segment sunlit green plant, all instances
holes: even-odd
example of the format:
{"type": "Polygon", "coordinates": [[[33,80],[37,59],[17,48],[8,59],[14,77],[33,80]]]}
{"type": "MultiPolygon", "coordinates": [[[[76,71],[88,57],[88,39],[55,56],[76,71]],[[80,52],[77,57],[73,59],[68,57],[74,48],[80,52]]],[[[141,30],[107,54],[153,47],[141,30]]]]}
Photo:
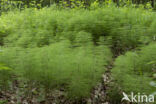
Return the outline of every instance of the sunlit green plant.
{"type": "Polygon", "coordinates": [[[151,44],[142,48],[141,47],[141,51],[133,52],[128,52],[124,55],[120,56],[116,59],[114,68],[112,69],[112,73],[114,78],[115,84],[116,82],[119,87],[120,85],[121,90],[127,93],[133,92],[136,93],[140,92],[139,93],[151,94],[156,91],[154,90],[156,89],[155,86],[150,86],[155,84],[152,82],[156,80],[152,77],[156,70],[155,69],[156,61],[155,63],[156,57],[155,53],[156,51],[156,44],[154,43],[155,44],[151,44]]]}
{"type": "Polygon", "coordinates": [[[76,99],[81,99],[81,98],[89,96],[90,94],[91,89],[98,83],[96,82],[100,82],[101,76],[105,71],[105,67],[111,59],[112,55],[110,49],[106,46],[103,44],[99,43],[99,46],[94,46],[92,41],[92,37],[89,34],[84,37],[84,33],[82,31],[82,33],[78,35],[74,42],[78,42],[78,44],[71,44],[69,40],[65,40],[63,41],[54,43],[48,46],[43,47],[39,48],[30,48],[26,49],[18,48],[11,48],[3,49],[3,53],[0,60],[8,64],[12,67],[29,82],[36,83],[45,90],[46,93],[50,93],[50,91],[56,88],[57,89],[61,88],[63,85],[66,90],[68,94],[68,97],[76,99]],[[85,43],[84,47],[82,44],[84,44],[85,43]]]}
{"type": "Polygon", "coordinates": [[[10,84],[12,80],[11,76],[14,75],[12,73],[12,69],[8,67],[4,64],[0,63],[0,91],[6,91],[8,88],[9,90],[9,88],[11,84],[10,84]]]}

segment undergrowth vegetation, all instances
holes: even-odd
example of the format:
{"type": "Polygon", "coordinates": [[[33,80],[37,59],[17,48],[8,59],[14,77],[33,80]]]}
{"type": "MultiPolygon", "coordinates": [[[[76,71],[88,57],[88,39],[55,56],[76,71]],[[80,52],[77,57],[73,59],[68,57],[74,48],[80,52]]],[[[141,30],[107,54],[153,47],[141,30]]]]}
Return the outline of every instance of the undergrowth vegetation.
{"type": "Polygon", "coordinates": [[[5,64],[0,63],[0,78],[1,76],[0,83],[0,91],[5,91],[9,89],[11,84],[10,84],[13,80],[12,81],[13,70],[5,65],[5,64]]]}
{"type": "Polygon", "coordinates": [[[1,44],[4,44],[5,46],[9,46],[32,47],[41,47],[45,45],[48,45],[57,41],[61,40],[62,37],[68,39],[72,41],[75,39],[75,34],[82,32],[90,33],[93,37],[94,42],[96,45],[96,42],[100,36],[105,36],[105,40],[109,40],[106,43],[114,47],[115,53],[124,52],[128,50],[133,49],[142,44],[146,44],[154,40],[155,32],[155,28],[154,30],[156,24],[155,20],[156,16],[155,13],[150,12],[139,8],[137,9],[131,7],[127,8],[128,7],[122,8],[118,8],[111,6],[113,7],[104,7],[91,10],[87,10],[81,9],[80,10],[74,9],[63,9],[59,10],[54,7],[41,9],[36,11],[31,9],[27,9],[21,12],[11,12],[7,14],[1,16],[0,21],[0,28],[1,44]]]}
{"type": "MultiPolygon", "coordinates": [[[[63,84],[65,88],[68,92],[68,95],[72,98],[82,98],[88,96],[89,96],[91,89],[99,82],[101,78],[101,74],[105,72],[105,66],[111,61],[111,57],[112,57],[110,49],[99,42],[99,46],[93,46],[93,43],[89,40],[85,40],[85,46],[80,46],[78,43],[76,48],[67,40],[63,41],[54,43],[51,45],[40,48],[35,48],[31,49],[31,48],[26,49],[20,48],[4,48],[1,57],[0,61],[5,63],[16,70],[15,71],[18,75],[23,76],[23,78],[29,82],[36,82],[36,86],[40,85],[44,88],[46,92],[55,88],[61,88],[63,84]]],[[[77,41],[83,41],[81,36],[80,40],[78,37],[77,41]]]]}
{"type": "Polygon", "coordinates": [[[156,44],[154,43],[151,44],[142,48],[141,48],[140,52],[139,50],[134,52],[128,52],[124,55],[119,56],[117,59],[116,59],[114,68],[112,69],[112,73],[114,77],[114,78],[120,86],[123,92],[131,93],[132,91],[135,93],[139,93],[137,92],[143,93],[147,95],[151,94],[155,94],[156,89],[154,84],[154,87],[153,85],[155,82],[156,63],[156,44]]]}
{"type": "MultiPolygon", "coordinates": [[[[156,38],[156,14],[150,10],[146,10],[140,7],[136,8],[132,6],[117,7],[112,4],[110,5],[98,7],[95,2],[89,9],[77,8],[72,9],[66,8],[59,8],[54,5],[48,8],[44,8],[37,10],[33,8],[30,8],[22,10],[10,11],[1,15],[0,20],[0,86],[0,90],[9,90],[11,85],[14,81],[12,77],[16,77],[16,81],[21,81],[20,84],[25,84],[26,82],[28,86],[42,88],[44,91],[45,99],[48,92],[49,93],[55,89],[63,89],[63,91],[67,92],[67,97],[71,99],[82,99],[90,96],[92,90],[101,80],[101,76],[105,71],[108,65],[112,62],[112,58],[116,58],[114,66],[112,70],[112,74],[115,81],[125,92],[129,92],[133,91],[137,93],[142,91],[145,93],[150,94],[155,92],[155,87],[156,83],[154,78],[156,74],[156,46],[155,42],[156,38]]],[[[31,92],[30,88],[27,92],[31,92]]],[[[113,92],[114,95],[117,92],[113,92]]]]}

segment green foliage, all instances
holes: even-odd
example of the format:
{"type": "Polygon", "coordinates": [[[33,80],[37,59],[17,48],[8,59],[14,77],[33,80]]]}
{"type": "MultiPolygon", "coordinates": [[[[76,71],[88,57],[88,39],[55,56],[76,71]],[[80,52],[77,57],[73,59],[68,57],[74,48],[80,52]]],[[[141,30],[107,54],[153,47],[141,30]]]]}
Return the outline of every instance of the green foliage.
{"type": "Polygon", "coordinates": [[[154,7],[155,4],[150,1],[152,0],[131,0],[133,1],[129,0],[1,0],[0,3],[0,13],[5,12],[16,9],[22,10],[26,8],[39,8],[37,9],[44,7],[50,6],[55,4],[60,7],[62,8],[66,8],[68,7],[76,9],[85,8],[87,8],[91,6],[91,8],[97,8],[100,4],[100,6],[102,5],[107,6],[111,6],[115,4],[118,4],[116,5],[120,7],[129,6],[138,7],[140,5],[144,6],[142,7],[144,8],[152,10],[152,5],[154,9],[155,5],[154,7]]]}
{"type": "Polygon", "coordinates": [[[111,59],[111,54],[110,50],[99,41],[99,45],[98,46],[94,46],[89,36],[84,38],[83,34],[82,33],[77,36],[77,37],[75,41],[78,41],[79,44],[72,45],[70,41],[69,40],[65,40],[51,44],[51,45],[40,48],[30,48],[26,49],[18,48],[4,48],[1,57],[0,61],[4,62],[8,64],[12,67],[27,80],[32,82],[36,82],[45,89],[45,91],[53,90],[55,88],[60,88],[64,86],[70,98],[81,98],[89,96],[90,94],[91,89],[100,81],[102,73],[105,71],[105,67],[111,59]],[[83,43],[84,41],[86,45],[82,45],[83,43]]]}
{"type": "Polygon", "coordinates": [[[149,1],[147,4],[146,2],[145,8],[151,11],[152,11],[153,8],[152,7],[151,3],[149,1]]]}
{"type": "MultiPolygon", "coordinates": [[[[153,75],[155,74],[156,46],[155,47],[156,31],[155,29],[156,25],[156,14],[150,11],[151,8],[149,4],[146,5],[147,10],[144,10],[144,6],[140,6],[139,8],[133,8],[137,6],[131,5],[131,1],[127,2],[126,6],[117,8],[112,2],[111,0],[107,0],[103,6],[99,7],[100,3],[96,0],[88,9],[84,9],[84,2],[78,2],[78,0],[73,0],[68,3],[62,2],[63,8],[58,8],[55,4],[49,8],[44,8],[37,10],[35,9],[39,8],[32,4],[32,8],[28,8],[22,11],[11,11],[6,14],[2,14],[0,18],[0,43],[3,47],[0,57],[0,62],[4,63],[15,70],[16,74],[21,76],[21,78],[26,80],[30,84],[34,83],[38,86],[43,88],[46,93],[56,88],[58,89],[63,86],[67,92],[69,97],[76,99],[83,98],[89,96],[91,90],[100,80],[102,74],[105,70],[105,67],[111,60],[112,55],[109,48],[111,48],[114,53],[118,55],[126,52],[126,54],[118,57],[115,62],[115,66],[112,71],[113,75],[117,82],[125,92],[139,92],[143,91],[148,94],[154,92],[154,83],[151,87],[149,83],[153,81],[153,75]],[[128,50],[140,49],[142,46],[141,51],[133,52],[127,52],[128,50]],[[65,7],[70,7],[74,9],[64,8],[65,7]],[[150,44],[149,46],[144,47],[145,45],[150,44]]],[[[3,63],[0,67],[1,68],[0,73],[2,73],[2,79],[10,81],[11,72],[3,63]]]]}
{"type": "Polygon", "coordinates": [[[140,45],[150,43],[148,42],[154,41],[155,33],[155,25],[156,23],[154,19],[156,17],[155,13],[150,12],[139,8],[135,9],[132,7],[117,8],[113,6],[109,7],[105,7],[89,10],[80,9],[78,10],[74,9],[68,10],[66,9],[60,10],[53,7],[49,8],[44,8],[38,11],[31,9],[27,9],[21,12],[11,12],[8,14],[2,15],[0,19],[0,28],[1,44],[9,46],[32,47],[40,47],[54,43],[64,38],[68,39],[72,41],[74,40],[76,34],[80,32],[85,32],[91,34],[95,43],[95,44],[100,36],[106,36],[105,40],[109,40],[109,44],[113,47],[115,52],[118,53],[133,49],[140,45]]]}
{"type": "Polygon", "coordinates": [[[38,9],[42,7],[41,3],[42,5],[42,1],[40,0],[35,1],[37,0],[28,0],[24,1],[20,0],[22,1],[18,0],[19,1],[13,0],[1,0],[0,3],[0,14],[2,14],[8,12],[8,11],[21,10],[28,8],[31,8],[38,9]]]}
{"type": "Polygon", "coordinates": [[[59,6],[63,8],[69,7],[72,8],[76,9],[85,8],[86,6],[85,5],[85,1],[77,0],[63,0],[59,2],[59,6]]]}
{"type": "Polygon", "coordinates": [[[156,80],[152,77],[156,70],[155,71],[156,59],[156,44],[154,43],[152,44],[151,44],[142,48],[141,47],[141,51],[133,52],[128,52],[124,55],[118,57],[115,62],[115,66],[112,71],[112,73],[117,84],[120,85],[121,88],[124,92],[129,93],[133,91],[135,93],[139,93],[137,92],[148,94],[150,94],[156,91],[155,87],[151,86],[150,87],[150,82],[154,80],[156,80]]]}
{"type": "Polygon", "coordinates": [[[1,0],[0,3],[0,13],[3,12],[9,11],[15,9],[18,3],[20,4],[22,2],[18,1],[13,1],[5,0],[1,0]]]}
{"type": "Polygon", "coordinates": [[[1,102],[0,100],[0,104],[5,104],[9,102],[6,100],[2,100],[1,102]]]}
{"type": "Polygon", "coordinates": [[[0,91],[5,90],[6,90],[10,87],[10,83],[12,80],[11,76],[12,74],[12,69],[3,64],[0,63],[0,91]]]}

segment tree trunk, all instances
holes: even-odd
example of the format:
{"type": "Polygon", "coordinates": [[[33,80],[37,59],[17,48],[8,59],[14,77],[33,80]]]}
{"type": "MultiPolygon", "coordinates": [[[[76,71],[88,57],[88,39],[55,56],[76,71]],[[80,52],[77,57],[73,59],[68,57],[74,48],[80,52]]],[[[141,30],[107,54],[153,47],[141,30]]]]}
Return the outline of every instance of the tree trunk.
{"type": "Polygon", "coordinates": [[[152,3],[151,4],[153,8],[155,4],[154,5],[155,1],[156,0],[151,0],[152,3]]]}

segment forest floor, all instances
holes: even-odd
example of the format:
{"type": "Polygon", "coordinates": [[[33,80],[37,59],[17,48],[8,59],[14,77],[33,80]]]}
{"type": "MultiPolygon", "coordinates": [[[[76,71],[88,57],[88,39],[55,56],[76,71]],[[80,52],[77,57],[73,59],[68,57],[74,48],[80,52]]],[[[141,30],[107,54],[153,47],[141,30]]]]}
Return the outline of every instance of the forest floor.
{"type": "Polygon", "coordinates": [[[19,81],[15,81],[14,84],[14,86],[11,92],[0,92],[0,104],[18,104],[20,101],[20,104],[112,104],[110,103],[110,99],[108,93],[108,92],[110,88],[110,84],[112,81],[111,74],[111,70],[113,66],[113,62],[111,62],[107,67],[106,73],[102,75],[102,79],[101,83],[97,84],[97,86],[95,87],[91,93],[91,97],[90,98],[82,99],[78,101],[76,100],[72,100],[66,99],[66,94],[64,90],[64,89],[57,90],[53,90],[52,93],[52,95],[47,95],[47,96],[46,100],[42,100],[43,99],[38,97],[42,95],[42,93],[40,90],[39,92],[37,88],[28,88],[28,86],[27,85],[23,85],[25,86],[21,88],[19,85],[20,82],[19,81]],[[28,89],[30,90],[31,94],[23,94],[26,93],[28,89]],[[40,102],[37,101],[39,101],[40,99],[40,102]]]}
{"type": "Polygon", "coordinates": [[[105,73],[105,74],[102,75],[102,82],[97,85],[94,90],[92,94],[91,99],[89,99],[88,104],[111,104],[110,101],[109,94],[108,96],[109,92],[108,92],[110,89],[110,85],[112,81],[111,72],[112,66],[113,68],[113,62],[115,61],[112,61],[107,67],[107,69],[105,73]]]}

